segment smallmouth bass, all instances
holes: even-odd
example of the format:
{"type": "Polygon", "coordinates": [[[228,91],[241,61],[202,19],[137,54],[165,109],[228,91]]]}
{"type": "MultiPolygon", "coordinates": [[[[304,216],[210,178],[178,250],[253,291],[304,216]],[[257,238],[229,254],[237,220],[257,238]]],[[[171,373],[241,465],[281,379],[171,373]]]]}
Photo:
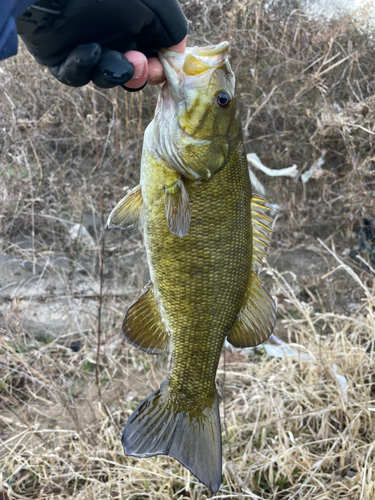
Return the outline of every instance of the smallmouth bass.
{"type": "Polygon", "coordinates": [[[276,315],[275,303],[262,285],[254,268],[269,244],[269,218],[265,199],[252,195],[239,112],[235,95],[235,79],[227,58],[228,42],[223,42],[215,46],[187,48],[184,54],[163,50],[159,54],[167,79],[160,92],[154,119],[146,129],[142,155],[140,184],[121,200],[109,216],[107,227],[143,227],[151,280],[145,292],[127,309],[121,329],[130,343],[149,353],[158,354],[172,349],[172,361],[170,373],[159,389],[142,402],[130,417],[123,432],[122,441],[126,456],[148,457],[161,454],[173,456],[214,493],[219,490],[222,473],[221,432],[215,378],[220,356],[225,339],[237,347],[250,347],[265,341],[273,331],[276,315]]]}

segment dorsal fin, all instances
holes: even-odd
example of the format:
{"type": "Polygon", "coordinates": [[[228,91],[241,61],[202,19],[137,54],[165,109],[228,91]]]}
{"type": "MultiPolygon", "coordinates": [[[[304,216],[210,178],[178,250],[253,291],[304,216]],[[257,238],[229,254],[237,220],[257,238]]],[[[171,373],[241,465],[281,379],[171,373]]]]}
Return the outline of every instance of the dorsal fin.
{"type": "Polygon", "coordinates": [[[253,269],[255,271],[259,265],[263,266],[262,259],[261,261],[263,255],[268,255],[268,248],[270,247],[271,239],[269,236],[272,231],[270,224],[273,220],[270,216],[265,213],[273,210],[267,206],[267,201],[259,195],[253,195],[251,201],[251,212],[253,236],[253,253],[252,257],[253,269]]]}
{"type": "Polygon", "coordinates": [[[108,228],[113,228],[115,227],[124,229],[129,228],[140,227],[143,223],[143,200],[140,186],[138,185],[120,201],[112,211],[108,218],[107,225],[108,228]]]}
{"type": "Polygon", "coordinates": [[[152,283],[149,283],[145,292],[139,296],[135,302],[128,307],[122,325],[122,330],[128,342],[146,352],[150,354],[161,354],[167,352],[169,348],[169,335],[163,324],[154,296],[152,283]]]}
{"type": "Polygon", "coordinates": [[[180,177],[172,186],[165,186],[165,207],[168,226],[172,234],[183,238],[188,232],[191,219],[190,206],[188,193],[183,181],[180,177]]]}
{"type": "Polygon", "coordinates": [[[258,195],[253,195],[251,201],[251,207],[253,238],[252,271],[250,277],[248,286],[242,306],[237,318],[226,339],[235,347],[253,347],[265,341],[271,334],[274,328],[276,320],[276,306],[274,300],[270,295],[263,287],[261,281],[256,272],[257,267],[263,264],[261,259],[263,255],[268,255],[268,250],[271,240],[269,235],[272,231],[269,225],[272,221],[272,218],[263,212],[270,211],[272,209],[265,204],[268,202],[258,195]]]}

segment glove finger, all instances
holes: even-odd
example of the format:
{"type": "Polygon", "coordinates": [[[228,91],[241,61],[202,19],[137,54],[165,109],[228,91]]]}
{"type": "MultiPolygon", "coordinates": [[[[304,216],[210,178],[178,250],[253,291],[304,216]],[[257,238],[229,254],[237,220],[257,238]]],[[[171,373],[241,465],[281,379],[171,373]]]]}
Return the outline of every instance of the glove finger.
{"type": "Polygon", "coordinates": [[[134,65],[120,52],[108,50],[109,51],[103,52],[92,73],[92,81],[101,88],[111,88],[120,85],[122,85],[130,80],[134,74],[134,65]]]}
{"type": "Polygon", "coordinates": [[[101,48],[99,44],[95,43],[77,46],[69,55],[63,63],[49,68],[53,76],[62,83],[75,87],[85,86],[91,79],[92,69],[99,60],[101,53],[101,48]]]}
{"type": "MultiPolygon", "coordinates": [[[[146,26],[148,38],[149,39],[152,30],[158,47],[170,47],[181,42],[187,34],[188,30],[188,22],[177,0],[161,0],[157,1],[153,0],[142,0],[142,3],[146,5],[154,14],[155,18],[152,26],[146,26]]],[[[141,46],[143,45],[141,40],[141,46]]]]}

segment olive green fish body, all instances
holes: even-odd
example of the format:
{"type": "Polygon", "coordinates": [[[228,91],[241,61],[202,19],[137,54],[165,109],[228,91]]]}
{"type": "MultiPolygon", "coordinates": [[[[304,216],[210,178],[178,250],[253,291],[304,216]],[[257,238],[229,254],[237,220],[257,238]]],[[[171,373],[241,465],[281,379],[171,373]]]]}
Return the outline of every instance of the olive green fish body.
{"type": "Polygon", "coordinates": [[[208,181],[191,181],[185,184],[189,196],[191,212],[191,221],[188,233],[185,237],[179,238],[171,233],[166,221],[164,205],[164,188],[170,172],[150,157],[146,179],[142,176],[141,185],[145,207],[144,235],[154,293],[160,307],[165,325],[171,336],[173,358],[169,381],[174,397],[189,408],[200,407],[215,396],[215,377],[219,358],[226,335],[234,323],[243,302],[250,276],[252,255],[251,240],[251,186],[242,143],[235,146],[226,166],[208,181]],[[158,172],[162,181],[158,193],[153,189],[149,199],[148,184],[153,182],[152,170],[165,172],[166,178],[162,180],[163,172],[158,172]]]}
{"type": "Polygon", "coordinates": [[[131,415],[123,431],[122,442],[126,455],[142,457],[164,454],[176,458],[213,492],[219,490],[221,479],[221,432],[215,378],[221,351],[226,338],[235,347],[249,347],[264,342],[272,332],[275,321],[275,303],[263,288],[254,268],[269,244],[269,218],[265,201],[258,196],[252,195],[239,115],[234,92],[234,77],[226,56],[228,45],[225,41],[217,46],[188,48],[184,54],[163,51],[160,56],[167,78],[159,96],[155,117],[145,132],[140,184],[121,200],[109,216],[108,227],[143,227],[151,280],[144,292],[128,309],[123,320],[122,331],[129,342],[149,353],[159,354],[172,349],[172,363],[170,373],[159,389],[146,398],[131,415]]]}

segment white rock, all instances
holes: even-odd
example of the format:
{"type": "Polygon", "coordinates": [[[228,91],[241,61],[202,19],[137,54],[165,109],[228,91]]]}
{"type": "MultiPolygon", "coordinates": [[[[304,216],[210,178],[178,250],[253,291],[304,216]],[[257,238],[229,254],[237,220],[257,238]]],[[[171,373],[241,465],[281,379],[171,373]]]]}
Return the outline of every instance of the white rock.
{"type": "Polygon", "coordinates": [[[79,243],[86,246],[91,247],[95,247],[95,241],[87,230],[86,227],[80,224],[74,224],[69,230],[70,235],[73,241],[74,240],[78,240],[79,243]]]}

